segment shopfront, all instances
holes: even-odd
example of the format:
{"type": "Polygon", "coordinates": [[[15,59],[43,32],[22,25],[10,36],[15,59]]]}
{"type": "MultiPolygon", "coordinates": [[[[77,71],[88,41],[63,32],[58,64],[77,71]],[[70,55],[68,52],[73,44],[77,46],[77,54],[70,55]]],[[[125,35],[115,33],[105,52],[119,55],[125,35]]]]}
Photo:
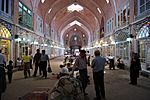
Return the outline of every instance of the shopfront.
{"type": "Polygon", "coordinates": [[[35,40],[35,39],[33,35],[34,34],[21,28],[17,28],[17,34],[19,36],[15,39],[16,43],[16,50],[15,51],[17,59],[18,57],[22,57],[22,55],[24,55],[27,50],[28,54],[31,54],[32,56],[33,50],[32,52],[33,48],[33,43],[35,40]]]}
{"type": "Polygon", "coordinates": [[[0,24],[0,48],[2,51],[2,55],[3,53],[5,57],[7,62],[11,59],[11,34],[7,27],[3,26],[5,25],[0,24]]]}
{"type": "Polygon", "coordinates": [[[116,59],[121,58],[122,58],[126,66],[129,66],[130,62],[129,64],[130,60],[130,55],[132,51],[131,52],[132,41],[128,40],[129,36],[129,32],[125,32],[122,30],[121,30],[116,34],[114,35],[116,35],[115,38],[116,54],[116,59]]]}
{"type": "Polygon", "coordinates": [[[136,39],[137,37],[137,50],[140,56],[142,70],[149,72],[150,72],[150,24],[147,24],[143,26],[138,33],[136,39]]]}

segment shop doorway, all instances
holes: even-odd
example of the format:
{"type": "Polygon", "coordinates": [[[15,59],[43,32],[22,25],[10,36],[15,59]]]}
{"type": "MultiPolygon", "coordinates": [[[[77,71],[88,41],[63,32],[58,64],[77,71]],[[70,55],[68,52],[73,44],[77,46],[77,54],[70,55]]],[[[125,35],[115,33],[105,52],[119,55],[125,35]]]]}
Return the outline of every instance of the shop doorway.
{"type": "Polygon", "coordinates": [[[7,62],[10,60],[10,40],[7,40],[1,39],[0,42],[2,53],[2,55],[3,53],[5,57],[7,62]]]}
{"type": "Polygon", "coordinates": [[[11,35],[8,29],[4,26],[0,24],[0,48],[2,51],[2,53],[5,57],[7,63],[9,61],[11,57],[10,58],[11,52],[11,45],[10,47],[11,42],[10,39],[11,35]]]}

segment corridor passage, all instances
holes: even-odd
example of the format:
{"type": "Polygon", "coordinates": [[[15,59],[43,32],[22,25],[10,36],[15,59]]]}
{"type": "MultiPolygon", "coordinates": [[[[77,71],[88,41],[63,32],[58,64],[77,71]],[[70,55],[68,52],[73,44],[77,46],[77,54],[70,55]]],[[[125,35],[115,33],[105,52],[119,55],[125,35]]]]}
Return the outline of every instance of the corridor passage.
{"type": "MultiPolygon", "coordinates": [[[[130,85],[129,82],[129,71],[127,70],[115,69],[117,70],[109,70],[108,66],[106,66],[105,81],[106,99],[107,100],[150,100],[150,79],[142,76],[138,79],[138,85],[136,86],[130,85]]],[[[44,87],[52,89],[58,80],[54,78],[54,75],[50,74],[48,74],[48,78],[46,79],[43,78],[43,79],[38,76],[25,79],[24,80],[23,71],[15,71],[13,75],[13,80],[11,84],[7,84],[7,88],[6,92],[2,95],[2,100],[18,100],[18,98],[32,91],[37,88],[42,87],[44,87]]],[[[87,92],[88,94],[85,99],[86,100],[93,100],[94,96],[95,98],[94,83],[93,85],[92,71],[90,67],[88,69],[88,73],[90,77],[90,83],[87,88],[87,92]]],[[[63,57],[58,57],[60,58],[57,58],[50,60],[53,73],[59,73],[59,65],[63,63],[63,57]]],[[[33,72],[32,73],[33,75],[33,72]]]]}

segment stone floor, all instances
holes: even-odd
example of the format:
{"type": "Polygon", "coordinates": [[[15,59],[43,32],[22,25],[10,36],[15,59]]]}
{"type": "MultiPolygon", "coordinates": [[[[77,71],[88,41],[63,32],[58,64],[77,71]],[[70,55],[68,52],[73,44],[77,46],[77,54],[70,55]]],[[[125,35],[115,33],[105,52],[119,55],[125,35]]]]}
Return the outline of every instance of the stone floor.
{"type": "MultiPolygon", "coordinates": [[[[126,70],[122,70],[118,69],[114,70],[109,70],[106,65],[105,82],[106,100],[150,100],[150,79],[140,76],[140,78],[138,80],[138,84],[137,86],[129,85],[129,72],[126,70]]],[[[41,87],[53,88],[57,81],[52,74],[48,74],[48,79],[43,79],[39,77],[34,78],[34,77],[29,78],[25,79],[23,77],[23,73],[22,71],[18,71],[13,74],[13,79],[12,83],[7,85],[7,89],[5,93],[2,96],[2,100],[18,100],[18,98],[32,91],[36,88],[41,87]]],[[[88,73],[90,76],[90,83],[87,88],[87,90],[88,96],[86,96],[86,100],[93,100],[93,99],[95,95],[94,87],[92,77],[92,72],[90,67],[87,69],[89,70],[88,73]]],[[[63,60],[60,56],[59,58],[53,59],[51,61],[51,66],[54,74],[59,72],[59,66],[62,62],[63,60]]]]}

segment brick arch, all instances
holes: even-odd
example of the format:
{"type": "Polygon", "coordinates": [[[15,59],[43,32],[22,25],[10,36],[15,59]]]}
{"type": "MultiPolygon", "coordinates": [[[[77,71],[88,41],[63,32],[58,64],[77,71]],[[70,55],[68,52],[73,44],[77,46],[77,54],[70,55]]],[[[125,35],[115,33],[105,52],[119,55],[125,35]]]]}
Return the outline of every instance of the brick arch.
{"type": "MultiPolygon", "coordinates": [[[[83,44],[84,43],[84,40],[86,41],[86,43],[88,43],[88,37],[84,29],[81,28],[75,31],[74,31],[74,28],[76,28],[78,26],[74,25],[74,26],[69,28],[64,35],[63,38],[64,39],[64,43],[66,43],[67,40],[67,44],[69,44],[71,38],[73,35],[78,35],[82,40],[81,40],[81,44],[83,44]],[[82,39],[83,38],[82,36],[83,36],[83,34],[85,35],[85,39],[82,39]],[[68,34],[68,38],[66,34],[68,34]],[[75,33],[75,34],[74,33],[75,33]]],[[[66,44],[65,45],[66,45],[66,44]]],[[[87,45],[87,44],[86,45],[87,45]]]]}
{"type": "MultiPolygon", "coordinates": [[[[45,3],[41,4],[43,3],[40,3],[40,0],[31,0],[35,2],[34,5],[35,8],[39,8],[39,9],[45,17],[44,19],[46,20],[47,16],[47,13],[50,8],[56,7],[56,8],[60,7],[59,9],[55,9],[57,10],[53,12],[54,16],[53,14],[52,17],[50,19],[50,24],[53,17],[54,19],[55,14],[61,9],[68,5],[72,4],[74,1],[72,0],[73,1],[68,0],[62,1],[64,0],[45,0],[45,3]],[[64,4],[66,3],[66,5],[62,5],[64,4]],[[61,4],[61,8],[60,6],[61,4]]],[[[106,0],[85,0],[87,1],[80,0],[82,1],[78,0],[77,0],[83,7],[84,3],[93,2],[89,4],[92,5],[89,7],[94,7],[95,5],[96,3],[96,7],[98,7],[102,9],[103,11],[103,13],[109,13],[105,10],[110,10],[108,11],[112,12],[116,11],[116,0],[110,0],[109,3],[110,1],[109,6],[111,7],[107,9],[107,7],[106,9],[107,5],[106,0]],[[92,6],[93,4],[94,6],[92,6]],[[113,11],[110,11],[111,10],[113,11]]],[[[95,15],[99,14],[97,13],[99,12],[95,13],[95,11],[96,11],[98,10],[93,11],[92,8],[91,11],[94,12],[95,15]]],[[[98,18],[98,17],[97,15],[96,17],[98,18]]],[[[100,20],[99,21],[100,23],[100,20]]]]}
{"type": "MultiPolygon", "coordinates": [[[[80,27],[83,28],[86,32],[89,38],[90,38],[92,32],[86,25],[82,25],[78,27],[80,27]]],[[[67,29],[71,27],[71,25],[70,27],[68,22],[68,25],[67,25],[62,29],[60,33],[61,33],[61,37],[62,37],[64,33],[67,29]]],[[[71,24],[72,21],[74,20],[70,21],[71,24]]],[[[80,20],[79,22],[81,23],[80,20]]],[[[78,20],[77,19],[77,21],[78,21],[78,20]]],[[[82,24],[83,24],[83,23],[82,22],[82,24]]],[[[77,24],[77,26],[78,26],[78,25],[77,24]]]]}
{"type": "Polygon", "coordinates": [[[64,33],[62,36],[63,39],[67,33],[72,30],[74,31],[75,27],[78,31],[79,30],[84,33],[85,33],[86,37],[89,37],[87,32],[89,32],[84,29],[84,28],[77,25],[73,25],[73,26],[68,28],[64,33]]]}
{"type": "Polygon", "coordinates": [[[85,20],[80,18],[81,17],[74,17],[70,18],[63,23],[58,30],[58,32],[62,33],[61,32],[61,30],[65,28],[65,26],[66,26],[75,20],[81,23],[86,27],[89,29],[90,33],[91,33],[93,29],[92,29],[90,24],[86,21],[85,20]]]}
{"type": "Polygon", "coordinates": [[[77,34],[74,35],[73,34],[69,40],[69,45],[72,46],[77,45],[82,47],[83,45],[83,41],[81,37],[77,34]],[[77,41],[74,41],[74,37],[77,37],[77,41]]]}
{"type": "MultiPolygon", "coordinates": [[[[76,25],[73,26],[67,29],[63,35],[63,40],[65,41],[63,41],[65,45],[66,40],[68,40],[68,45],[70,40],[70,39],[73,35],[77,35],[80,36],[81,39],[83,34],[85,35],[86,44],[87,46],[89,39],[88,41],[89,38],[85,30],[82,28],[76,25]],[[74,29],[75,28],[78,30],[74,31],[74,29]],[[67,34],[70,36],[66,37],[66,35],[67,34]],[[71,34],[74,33],[76,34],[71,34]],[[66,39],[67,38],[69,39],[66,39]]],[[[82,40],[81,42],[83,43],[85,41],[82,40]]]]}
{"type": "MultiPolygon", "coordinates": [[[[46,18],[49,22],[50,24],[51,22],[57,13],[59,13],[60,9],[66,8],[67,7],[73,3],[74,3],[74,1],[66,0],[65,1],[65,2],[62,0],[58,1],[60,0],[58,0],[52,5],[51,6],[52,10],[50,15],[49,17],[47,13],[45,16],[46,18]]],[[[90,10],[95,16],[98,20],[100,23],[100,18],[99,17],[100,15],[96,8],[97,7],[99,6],[95,5],[97,3],[94,4],[92,0],[90,0],[86,1],[86,4],[85,1],[84,1],[80,0],[82,1],[79,0],[78,4],[79,2],[79,6],[80,5],[90,10]]],[[[48,11],[50,8],[50,7],[46,10],[48,11]]],[[[105,14],[103,13],[103,11],[101,15],[105,14]]]]}
{"type": "Polygon", "coordinates": [[[90,17],[88,17],[85,15],[79,12],[75,11],[71,13],[66,15],[66,16],[63,17],[59,19],[56,23],[56,30],[59,30],[60,32],[62,25],[63,27],[65,22],[66,24],[67,22],[65,21],[68,21],[70,19],[75,19],[75,18],[80,20],[84,20],[85,24],[89,24],[86,26],[89,26],[93,31],[95,29],[96,25],[96,19],[95,21],[94,16],[90,17]],[[63,22],[63,25],[62,24],[63,22]]]}
{"type": "Polygon", "coordinates": [[[69,26],[65,27],[62,31],[61,38],[63,38],[63,36],[64,36],[67,31],[68,33],[68,30],[74,27],[76,27],[76,28],[84,31],[87,35],[87,38],[88,36],[90,41],[91,36],[90,38],[90,33],[88,29],[84,26],[81,26],[75,25],[73,26],[69,26]]]}

